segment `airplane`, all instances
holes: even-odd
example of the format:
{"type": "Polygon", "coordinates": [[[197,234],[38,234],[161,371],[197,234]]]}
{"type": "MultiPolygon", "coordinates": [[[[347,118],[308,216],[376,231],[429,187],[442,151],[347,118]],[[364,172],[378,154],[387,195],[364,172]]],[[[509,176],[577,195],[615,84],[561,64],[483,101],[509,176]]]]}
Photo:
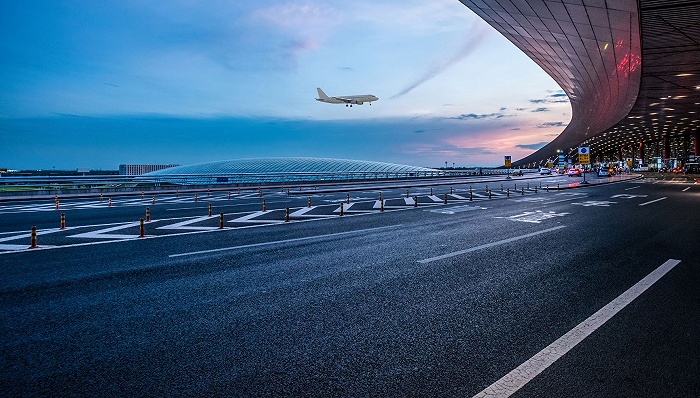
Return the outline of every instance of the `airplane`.
{"type": "Polygon", "coordinates": [[[348,106],[352,108],[353,104],[361,105],[365,102],[369,102],[370,106],[372,101],[376,101],[380,98],[370,94],[364,95],[338,96],[339,97],[330,97],[325,94],[321,88],[317,88],[318,94],[320,98],[316,98],[317,101],[334,104],[345,104],[347,108],[348,106]]]}

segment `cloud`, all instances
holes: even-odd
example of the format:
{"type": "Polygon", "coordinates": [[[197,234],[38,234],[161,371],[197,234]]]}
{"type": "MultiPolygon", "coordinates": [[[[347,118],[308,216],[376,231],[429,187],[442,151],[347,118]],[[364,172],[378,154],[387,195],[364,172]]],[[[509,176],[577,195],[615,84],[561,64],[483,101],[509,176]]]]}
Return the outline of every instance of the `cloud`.
{"type": "Polygon", "coordinates": [[[450,117],[447,119],[468,120],[494,119],[500,119],[502,118],[516,116],[511,114],[506,114],[502,112],[497,113],[485,114],[476,114],[472,113],[468,114],[462,114],[458,116],[454,117],[450,117]]]}
{"type": "Polygon", "coordinates": [[[568,125],[567,123],[562,122],[558,121],[560,122],[545,122],[538,125],[538,128],[561,127],[564,127],[568,125]]]}
{"type": "Polygon", "coordinates": [[[562,91],[558,91],[548,95],[544,98],[540,99],[532,99],[528,102],[535,104],[549,104],[562,103],[566,103],[570,102],[568,96],[562,91]]]}
{"type": "Polygon", "coordinates": [[[533,150],[537,150],[545,146],[548,142],[538,142],[540,143],[530,144],[521,144],[515,146],[518,148],[533,150]]]}
{"type": "Polygon", "coordinates": [[[396,94],[391,97],[391,99],[397,99],[410,92],[419,86],[437,76],[446,70],[451,66],[462,60],[471,54],[481,43],[485,33],[485,30],[482,25],[475,25],[472,26],[472,30],[469,34],[470,38],[458,52],[449,58],[437,62],[428,70],[422,75],[412,82],[407,85],[396,94]]]}
{"type": "Polygon", "coordinates": [[[540,107],[530,111],[533,112],[548,112],[551,110],[548,108],[544,107],[540,107]]]}
{"type": "Polygon", "coordinates": [[[355,70],[351,67],[350,67],[344,66],[346,67],[340,67],[337,69],[344,71],[351,71],[355,70]]]}

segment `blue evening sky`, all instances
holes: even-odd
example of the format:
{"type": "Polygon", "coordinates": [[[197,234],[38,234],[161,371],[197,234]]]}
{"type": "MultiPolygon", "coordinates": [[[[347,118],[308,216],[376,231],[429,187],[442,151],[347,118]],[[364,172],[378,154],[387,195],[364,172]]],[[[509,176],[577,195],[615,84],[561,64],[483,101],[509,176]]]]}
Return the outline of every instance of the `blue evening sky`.
{"type": "Polygon", "coordinates": [[[136,0],[66,1],[2,1],[0,16],[0,168],[116,169],[120,163],[182,164],[260,156],[311,156],[383,161],[420,166],[494,166],[502,164],[504,155],[522,158],[556,137],[570,120],[570,106],[564,93],[538,66],[457,0],[249,1],[136,0]],[[314,101],[317,86],[330,95],[375,94],[380,101],[351,108],[314,101]]]}

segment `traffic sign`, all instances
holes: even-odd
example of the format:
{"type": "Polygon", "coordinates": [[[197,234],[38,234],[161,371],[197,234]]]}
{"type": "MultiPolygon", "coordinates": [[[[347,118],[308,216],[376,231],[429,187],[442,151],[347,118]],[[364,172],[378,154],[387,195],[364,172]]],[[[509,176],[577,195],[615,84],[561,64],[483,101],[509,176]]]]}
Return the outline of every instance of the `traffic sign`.
{"type": "Polygon", "coordinates": [[[590,151],[589,147],[579,147],[578,150],[578,163],[581,164],[590,164],[590,151]]]}
{"type": "Polygon", "coordinates": [[[511,167],[511,156],[505,156],[505,167],[511,167]]]}

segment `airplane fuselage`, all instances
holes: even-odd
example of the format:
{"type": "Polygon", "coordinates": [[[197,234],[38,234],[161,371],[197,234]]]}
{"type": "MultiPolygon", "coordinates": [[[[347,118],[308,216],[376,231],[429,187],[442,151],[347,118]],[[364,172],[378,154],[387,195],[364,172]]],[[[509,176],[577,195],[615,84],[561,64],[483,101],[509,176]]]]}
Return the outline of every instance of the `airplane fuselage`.
{"type": "Polygon", "coordinates": [[[344,104],[347,106],[357,105],[361,105],[366,102],[371,104],[372,101],[376,101],[379,99],[377,96],[369,94],[363,95],[337,96],[327,96],[319,87],[317,90],[320,98],[316,98],[317,101],[322,102],[334,104],[344,104]]]}

